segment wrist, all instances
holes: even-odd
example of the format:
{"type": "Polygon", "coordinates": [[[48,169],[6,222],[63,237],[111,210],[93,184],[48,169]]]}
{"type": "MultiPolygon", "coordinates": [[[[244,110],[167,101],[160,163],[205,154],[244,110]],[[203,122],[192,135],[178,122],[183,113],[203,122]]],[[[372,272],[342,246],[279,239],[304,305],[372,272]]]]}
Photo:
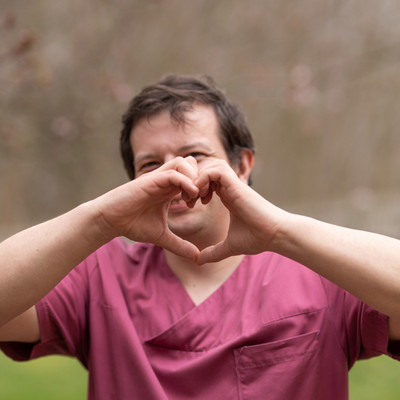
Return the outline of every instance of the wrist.
{"type": "Polygon", "coordinates": [[[279,221],[276,225],[275,232],[272,238],[270,251],[289,257],[293,250],[297,245],[297,237],[300,233],[301,236],[301,229],[302,221],[301,223],[302,216],[290,213],[285,211],[280,217],[279,221]]]}
{"type": "Polygon", "coordinates": [[[82,219],[83,223],[82,232],[87,241],[93,243],[94,247],[99,247],[104,244],[108,242],[118,236],[119,236],[115,229],[108,224],[102,213],[97,206],[94,200],[82,204],[75,209],[80,215],[82,219]]]}

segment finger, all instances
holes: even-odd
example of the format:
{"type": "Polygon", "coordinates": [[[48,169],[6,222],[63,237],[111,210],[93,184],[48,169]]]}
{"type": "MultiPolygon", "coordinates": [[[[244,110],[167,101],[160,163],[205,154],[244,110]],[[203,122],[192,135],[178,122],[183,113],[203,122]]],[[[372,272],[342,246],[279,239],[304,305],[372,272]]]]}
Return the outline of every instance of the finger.
{"type": "Polygon", "coordinates": [[[198,178],[195,181],[196,185],[198,185],[200,191],[210,182],[214,182],[217,184],[224,185],[228,184],[231,180],[239,179],[236,173],[233,169],[226,161],[222,160],[217,160],[204,166],[203,163],[199,168],[198,178]]]}
{"type": "Polygon", "coordinates": [[[212,182],[209,185],[209,189],[207,194],[201,197],[201,201],[203,204],[207,204],[211,201],[213,194],[216,189],[216,185],[212,182]]]}
{"type": "Polygon", "coordinates": [[[197,162],[195,158],[190,156],[185,158],[179,156],[167,162],[161,167],[158,169],[161,171],[172,169],[177,171],[181,173],[194,180],[198,177],[198,171],[197,162]]]}
{"type": "Polygon", "coordinates": [[[202,198],[207,198],[205,197],[209,196],[210,192],[212,193],[212,189],[210,190],[210,182],[208,182],[204,185],[199,187],[199,196],[202,198]]]}
{"type": "Polygon", "coordinates": [[[196,203],[199,198],[199,195],[198,195],[194,197],[193,195],[191,196],[183,190],[182,190],[181,194],[182,198],[185,202],[189,204],[189,203],[193,203],[193,206],[196,203]]]}
{"type": "Polygon", "coordinates": [[[167,170],[169,171],[164,171],[157,182],[158,186],[164,189],[173,186],[180,188],[185,195],[187,199],[192,199],[198,197],[199,190],[197,186],[193,182],[190,178],[174,170],[167,170]]]}
{"type": "Polygon", "coordinates": [[[188,162],[190,164],[191,164],[193,168],[194,168],[197,172],[199,168],[198,165],[197,160],[192,156],[188,156],[183,159],[188,162]]]}
{"type": "Polygon", "coordinates": [[[189,156],[185,158],[178,157],[177,163],[176,170],[181,173],[184,174],[193,180],[197,179],[198,175],[198,171],[197,162],[195,158],[191,156],[189,156]]]}
{"type": "Polygon", "coordinates": [[[193,208],[194,207],[196,203],[199,198],[200,197],[196,197],[196,198],[188,200],[188,201],[185,200],[187,205],[189,208],[193,208]]]}
{"type": "Polygon", "coordinates": [[[212,262],[217,262],[234,255],[230,250],[226,241],[224,241],[214,245],[210,246],[202,250],[199,254],[196,260],[197,264],[201,265],[212,262]]]}
{"type": "Polygon", "coordinates": [[[213,186],[212,190],[215,190],[215,187],[219,184],[222,177],[223,172],[218,167],[213,167],[202,169],[199,173],[198,178],[194,182],[199,189],[199,193],[201,197],[206,197],[210,190],[211,183],[213,186]]]}
{"type": "Polygon", "coordinates": [[[202,204],[208,204],[211,200],[213,195],[213,191],[211,189],[207,194],[206,196],[201,197],[201,200],[202,204]]]}
{"type": "Polygon", "coordinates": [[[203,172],[199,174],[199,178],[194,181],[196,182],[194,182],[199,189],[199,195],[202,199],[207,199],[209,200],[205,200],[205,204],[211,200],[211,198],[212,194],[215,189],[216,185],[215,184],[211,179],[210,175],[205,172],[203,172]]]}

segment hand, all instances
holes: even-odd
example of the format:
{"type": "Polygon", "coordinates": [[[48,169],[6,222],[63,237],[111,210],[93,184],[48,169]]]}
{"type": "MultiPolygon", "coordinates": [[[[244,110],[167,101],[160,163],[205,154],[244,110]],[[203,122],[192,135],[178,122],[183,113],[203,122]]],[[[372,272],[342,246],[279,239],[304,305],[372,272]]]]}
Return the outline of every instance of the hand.
{"type": "Polygon", "coordinates": [[[286,213],[282,210],[274,206],[257,193],[238,177],[234,170],[223,160],[215,160],[206,164],[199,172],[199,177],[195,182],[199,189],[199,194],[202,202],[206,203],[210,201],[214,192],[218,195],[225,206],[230,212],[230,224],[227,236],[224,240],[201,251],[196,261],[199,264],[219,261],[230,256],[242,254],[256,254],[267,250],[272,246],[272,242],[278,231],[279,223],[286,213]]]}
{"type": "Polygon", "coordinates": [[[185,201],[192,206],[198,197],[199,189],[193,182],[198,176],[197,161],[192,157],[183,158],[177,157],[155,170],[139,177],[130,182],[107,193],[94,201],[99,209],[100,218],[103,228],[113,236],[125,236],[134,241],[153,243],[184,257],[195,260],[199,253],[197,247],[191,243],[180,238],[171,232],[167,224],[168,207],[173,197],[180,193],[185,201]]]}

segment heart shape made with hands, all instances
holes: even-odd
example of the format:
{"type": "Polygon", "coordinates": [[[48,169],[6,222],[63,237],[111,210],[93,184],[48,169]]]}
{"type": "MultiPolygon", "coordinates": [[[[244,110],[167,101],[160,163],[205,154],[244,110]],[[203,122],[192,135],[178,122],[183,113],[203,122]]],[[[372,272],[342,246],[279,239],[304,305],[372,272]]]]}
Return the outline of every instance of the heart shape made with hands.
{"type": "MultiPolygon", "coordinates": [[[[229,236],[232,232],[232,217],[231,215],[230,228],[227,233],[225,238],[221,241],[217,243],[212,243],[201,250],[193,243],[181,238],[177,235],[173,233],[174,236],[178,236],[180,240],[186,243],[188,251],[187,258],[193,259],[196,263],[201,264],[219,261],[234,254],[228,245],[229,241],[229,236]],[[194,254],[193,246],[197,249],[197,254],[194,254]]],[[[197,202],[200,202],[204,205],[209,204],[214,196],[218,196],[221,203],[229,212],[230,210],[226,205],[226,201],[221,200],[221,190],[217,183],[208,178],[208,182],[203,179],[199,188],[199,194],[197,197],[193,198],[183,191],[181,193],[181,197],[186,203],[189,208],[194,208],[197,202]]],[[[178,251],[172,251],[182,255],[182,248],[179,247],[178,251]]]]}
{"type": "MultiPolygon", "coordinates": [[[[157,244],[176,254],[192,260],[200,264],[219,261],[228,257],[241,254],[248,254],[256,252],[261,248],[259,228],[262,227],[260,221],[265,215],[261,210],[264,199],[248,186],[247,182],[251,169],[251,163],[242,162],[242,166],[234,170],[228,162],[221,159],[208,159],[201,163],[197,163],[195,159],[190,157],[186,159],[175,159],[153,172],[157,174],[172,169],[178,172],[178,177],[175,173],[175,181],[168,180],[167,186],[171,189],[171,185],[180,188],[180,196],[186,203],[189,208],[193,208],[199,200],[204,206],[211,202],[213,196],[218,196],[221,203],[229,212],[228,226],[225,238],[217,243],[198,244],[200,249],[195,244],[180,237],[174,233],[168,228],[168,232],[157,244]]],[[[169,212],[170,202],[166,211],[169,212]]],[[[178,196],[175,190],[174,196],[178,196]]],[[[210,213],[206,218],[210,219],[210,213]]],[[[219,240],[222,234],[220,231],[219,240]]]]}

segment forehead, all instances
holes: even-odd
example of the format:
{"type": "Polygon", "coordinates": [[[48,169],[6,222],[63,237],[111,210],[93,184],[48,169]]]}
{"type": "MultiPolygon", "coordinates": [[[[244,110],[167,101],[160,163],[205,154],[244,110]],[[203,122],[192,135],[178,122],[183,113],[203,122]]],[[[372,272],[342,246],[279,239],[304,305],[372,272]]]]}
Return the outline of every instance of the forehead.
{"type": "Polygon", "coordinates": [[[190,145],[192,142],[207,143],[210,145],[223,148],[220,138],[218,120],[212,107],[203,105],[196,105],[190,110],[185,113],[185,123],[179,123],[172,120],[168,111],[162,112],[152,117],[139,120],[132,130],[130,140],[133,152],[136,158],[138,152],[149,151],[168,145],[169,147],[190,145]]]}

